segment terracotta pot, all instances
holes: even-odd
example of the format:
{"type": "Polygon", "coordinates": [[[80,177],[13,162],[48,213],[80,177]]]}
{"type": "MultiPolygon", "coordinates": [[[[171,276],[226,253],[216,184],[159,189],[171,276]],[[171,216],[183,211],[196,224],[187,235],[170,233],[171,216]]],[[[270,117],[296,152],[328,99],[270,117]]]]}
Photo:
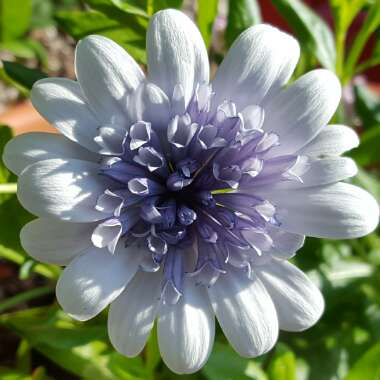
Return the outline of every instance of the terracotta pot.
{"type": "Polygon", "coordinates": [[[0,116],[0,123],[11,127],[16,135],[32,131],[57,132],[46,120],[42,118],[34,108],[31,103],[31,102],[27,100],[17,104],[10,107],[4,112],[0,116]]]}

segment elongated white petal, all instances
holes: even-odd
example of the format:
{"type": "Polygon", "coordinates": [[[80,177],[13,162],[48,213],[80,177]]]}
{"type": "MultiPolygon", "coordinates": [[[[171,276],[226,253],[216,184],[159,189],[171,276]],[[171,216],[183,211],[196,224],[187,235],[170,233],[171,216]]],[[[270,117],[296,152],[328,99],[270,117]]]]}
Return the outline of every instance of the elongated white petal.
{"type": "Polygon", "coordinates": [[[150,273],[139,271],[121,295],[111,304],[108,319],[108,332],[112,345],[121,353],[129,357],[133,357],[137,355],[141,352],[145,345],[154,323],[159,303],[162,276],[161,272],[154,273],[150,273]]]}
{"type": "Polygon", "coordinates": [[[121,245],[113,256],[105,249],[91,248],[84,254],[78,257],[67,266],[58,280],[56,291],[57,299],[64,311],[74,318],[78,320],[84,321],[92,318],[102,311],[106,306],[117,298],[125,288],[135,274],[138,267],[138,262],[139,256],[128,250],[121,245]]]}
{"type": "Polygon", "coordinates": [[[75,68],[77,77],[83,92],[98,120],[103,123],[127,123],[128,119],[126,113],[127,98],[140,84],[144,79],[144,74],[138,65],[130,55],[120,46],[111,40],[103,36],[93,35],[86,37],[77,44],[75,58],[75,68]]]}
{"type": "Polygon", "coordinates": [[[278,258],[283,259],[288,259],[294,256],[297,251],[303,246],[305,239],[305,235],[296,234],[285,231],[280,228],[273,226],[268,226],[268,232],[273,241],[273,247],[267,252],[278,258]]]}
{"type": "Polygon", "coordinates": [[[166,94],[157,86],[152,83],[143,82],[140,86],[130,98],[128,104],[128,111],[131,122],[143,121],[151,123],[154,129],[159,130],[166,128],[169,122],[170,114],[170,103],[166,94]]]}
{"type": "Polygon", "coordinates": [[[72,259],[92,246],[91,239],[91,233],[95,227],[95,223],[77,223],[65,222],[54,219],[36,219],[30,222],[23,227],[20,234],[21,243],[23,247],[29,255],[38,260],[43,262],[61,265],[68,265],[72,259]]]}
{"type": "Polygon", "coordinates": [[[123,153],[123,143],[125,139],[128,132],[124,126],[120,124],[112,124],[104,125],[98,129],[98,135],[94,139],[99,147],[99,153],[103,155],[117,155],[123,153]]]}
{"type": "Polygon", "coordinates": [[[181,12],[173,9],[168,9],[156,13],[151,17],[147,35],[148,72],[149,80],[161,88],[171,100],[176,85],[181,85],[183,89],[186,103],[190,100],[196,85],[200,83],[208,82],[209,78],[209,65],[207,52],[201,34],[191,19],[181,12]]]}
{"type": "Polygon", "coordinates": [[[164,361],[169,368],[174,372],[180,374],[187,374],[195,372],[201,368],[207,360],[211,352],[213,344],[215,328],[214,315],[204,286],[197,286],[192,279],[186,279],[184,286],[184,293],[178,303],[174,305],[168,304],[162,305],[160,309],[158,321],[158,341],[161,354],[164,361]]]}
{"type": "Polygon", "coordinates": [[[239,36],[230,49],[218,70],[215,78],[213,82],[213,88],[215,91],[215,103],[218,104],[226,100],[233,101],[237,106],[240,111],[248,105],[257,104],[261,104],[266,97],[273,93],[276,93],[282,85],[286,83],[292,74],[299,58],[300,50],[298,42],[292,37],[271,26],[262,24],[254,26],[248,29],[239,36]]]}
{"type": "Polygon", "coordinates": [[[343,125],[329,125],[321,129],[321,130],[316,137],[298,151],[297,153],[302,155],[304,154],[315,157],[322,156],[338,156],[347,151],[351,150],[359,145],[359,138],[355,131],[351,128],[343,125]]]}
{"type": "Polygon", "coordinates": [[[273,187],[277,189],[293,189],[325,185],[338,182],[354,176],[356,175],[358,170],[356,164],[352,159],[345,157],[331,157],[313,160],[312,160],[307,164],[310,166],[306,173],[300,176],[302,182],[295,181],[281,182],[273,187]]]}
{"type": "Polygon", "coordinates": [[[96,162],[100,157],[96,154],[91,152],[61,135],[48,133],[33,132],[17,136],[8,142],[4,149],[3,160],[6,166],[13,172],[18,175],[29,165],[42,160],[58,158],[69,159],[70,158],[96,162]]]}
{"type": "Polygon", "coordinates": [[[318,69],[305,74],[288,87],[282,90],[275,96],[267,102],[265,109],[265,118],[263,126],[264,131],[273,132],[280,136],[280,145],[271,151],[271,155],[276,154],[284,154],[293,153],[301,148],[317,135],[322,128],[326,126],[336,110],[340,100],[341,94],[341,87],[338,79],[333,73],[327,70],[318,69]]]}
{"type": "Polygon", "coordinates": [[[259,267],[257,267],[255,271],[265,286],[271,297],[276,307],[280,329],[287,331],[302,331],[314,325],[322,315],[324,308],[324,300],[319,290],[303,272],[293,265],[288,262],[284,261],[273,260],[270,264],[259,267]]]}
{"type": "Polygon", "coordinates": [[[92,151],[97,152],[100,148],[93,140],[97,133],[97,129],[100,124],[88,107],[85,100],[79,84],[72,80],[61,78],[48,78],[40,80],[34,84],[31,93],[31,101],[40,114],[45,118],[66,137],[92,151]]]}
{"type": "Polygon", "coordinates": [[[30,212],[41,217],[48,217],[53,216],[63,220],[68,220],[76,222],[87,222],[104,219],[107,215],[96,210],[95,207],[97,199],[107,188],[107,181],[98,174],[99,168],[98,164],[90,162],[72,159],[51,159],[38,162],[27,167],[21,174],[19,178],[17,195],[21,204],[30,212]]]}
{"type": "Polygon", "coordinates": [[[321,237],[337,239],[348,238],[355,238],[366,235],[375,229],[379,221],[379,208],[375,199],[367,192],[358,187],[343,183],[339,183],[320,187],[312,187],[303,189],[278,191],[271,192],[267,189],[266,195],[272,202],[278,206],[276,217],[281,224],[281,228],[291,232],[317,237],[321,237]]]}
{"type": "Polygon", "coordinates": [[[352,159],[344,157],[333,157],[312,161],[310,163],[310,168],[305,174],[301,176],[303,183],[300,185],[304,187],[309,186],[315,186],[328,184],[341,181],[354,176],[357,174],[357,167],[355,163],[352,159]]]}
{"type": "Polygon", "coordinates": [[[270,350],[276,342],[278,335],[278,322],[275,308],[272,301],[265,288],[258,278],[250,280],[240,272],[234,272],[231,268],[226,275],[221,275],[214,285],[208,289],[209,296],[216,316],[223,331],[232,346],[241,356],[248,357],[256,357],[270,350]]]}

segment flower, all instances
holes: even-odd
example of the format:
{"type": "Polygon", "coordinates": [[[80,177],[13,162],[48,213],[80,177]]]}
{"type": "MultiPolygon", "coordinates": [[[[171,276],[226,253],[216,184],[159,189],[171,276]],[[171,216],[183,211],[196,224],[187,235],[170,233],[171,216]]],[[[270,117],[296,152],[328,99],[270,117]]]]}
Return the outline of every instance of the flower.
{"type": "Polygon", "coordinates": [[[204,365],[212,349],[216,317],[231,345],[241,356],[254,357],[269,351],[277,341],[278,330],[301,331],[313,325],[323,313],[324,301],[317,287],[298,269],[288,261],[303,244],[305,235],[330,238],[355,238],[369,233],[378,225],[379,211],[376,201],[364,190],[341,181],[356,174],[355,162],[338,155],[358,145],[357,135],[347,126],[327,124],[337,108],[342,89],[334,74],[326,70],[314,70],[285,87],[299,59],[299,45],[294,38],[268,25],[253,26],[244,32],[233,45],[210,83],[207,53],[200,34],[192,21],[179,11],[167,10],[156,13],[150,20],[147,37],[148,76],[123,49],[106,37],[90,36],[80,41],[76,50],[75,65],[78,81],[56,78],[42,79],[34,85],[31,97],[35,107],[62,134],[33,133],[16,137],[5,147],[4,162],[19,176],[18,195],[21,205],[40,218],[26,225],[21,232],[22,245],[31,256],[42,261],[66,266],[57,284],[57,298],[64,310],[79,321],[89,320],[110,305],[108,321],[109,336],[116,349],[127,356],[137,355],[143,348],[154,323],[157,318],[159,348],[164,361],[176,373],[192,373],[204,365]]]}

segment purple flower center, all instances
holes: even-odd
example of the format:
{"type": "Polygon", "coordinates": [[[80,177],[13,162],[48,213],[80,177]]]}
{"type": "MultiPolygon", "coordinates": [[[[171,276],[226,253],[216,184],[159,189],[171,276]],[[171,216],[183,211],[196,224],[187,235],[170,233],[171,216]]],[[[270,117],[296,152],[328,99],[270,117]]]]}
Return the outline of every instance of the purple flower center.
{"type": "Polygon", "coordinates": [[[167,127],[159,128],[144,121],[138,121],[129,128],[127,134],[102,127],[96,140],[106,151],[100,174],[111,179],[109,189],[99,198],[97,208],[112,215],[97,227],[93,236],[93,243],[100,247],[107,246],[112,253],[120,238],[124,238],[125,244],[143,248],[148,254],[144,270],[157,270],[162,266],[164,274],[163,294],[169,302],[176,302],[181,294],[184,274],[198,277],[200,283],[211,286],[221,273],[227,271],[227,264],[249,271],[250,263],[271,248],[272,242],[268,228],[277,225],[275,206],[254,194],[254,187],[282,180],[289,180],[292,176],[291,168],[296,164],[298,156],[286,156],[271,158],[270,151],[279,144],[277,135],[260,130],[264,117],[263,112],[258,106],[255,112],[259,119],[249,128],[244,123],[244,117],[236,112],[236,106],[230,101],[216,106],[212,104],[213,94],[210,85],[199,85],[187,108],[181,107],[183,103],[180,86],[176,88],[171,121],[167,127]]]}

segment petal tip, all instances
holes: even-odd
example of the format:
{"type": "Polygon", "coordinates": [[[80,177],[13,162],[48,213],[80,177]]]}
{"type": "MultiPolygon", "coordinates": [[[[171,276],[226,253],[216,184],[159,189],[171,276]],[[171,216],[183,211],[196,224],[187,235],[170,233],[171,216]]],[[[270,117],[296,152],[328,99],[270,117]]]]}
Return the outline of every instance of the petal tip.
{"type": "Polygon", "coordinates": [[[3,162],[6,167],[11,171],[16,174],[14,170],[11,168],[13,167],[11,158],[12,154],[13,147],[14,143],[14,138],[13,138],[7,142],[3,150],[2,159],[3,162]]]}
{"type": "Polygon", "coordinates": [[[315,75],[317,75],[322,85],[325,85],[328,90],[332,93],[330,94],[334,93],[335,97],[340,99],[342,94],[342,88],[341,83],[339,79],[335,73],[330,70],[319,68],[321,69],[316,69],[311,72],[315,75]]]}
{"type": "Polygon", "coordinates": [[[377,227],[379,223],[379,205],[376,199],[369,193],[365,191],[362,192],[367,194],[364,196],[368,199],[366,199],[367,206],[364,210],[368,210],[367,215],[367,217],[365,227],[363,227],[363,232],[362,236],[366,235],[374,231],[377,227]]]}

